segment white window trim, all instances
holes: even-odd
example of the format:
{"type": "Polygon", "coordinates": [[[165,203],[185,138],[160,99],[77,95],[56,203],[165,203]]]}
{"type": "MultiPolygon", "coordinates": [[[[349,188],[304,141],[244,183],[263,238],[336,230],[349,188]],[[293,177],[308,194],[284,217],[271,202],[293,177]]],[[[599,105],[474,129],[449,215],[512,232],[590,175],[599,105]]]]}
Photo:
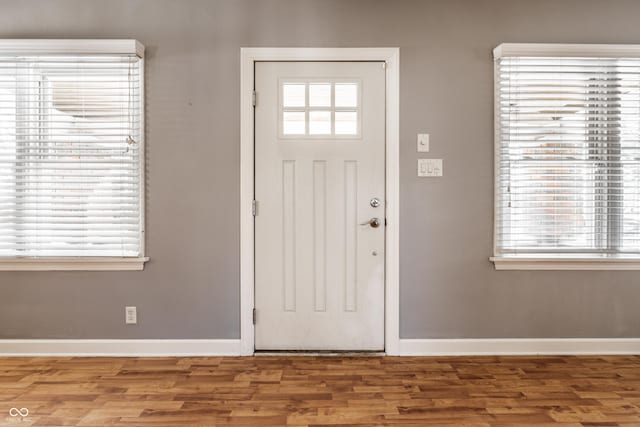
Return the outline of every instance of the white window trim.
{"type": "MultiPolygon", "coordinates": [[[[143,270],[145,262],[150,260],[145,255],[145,162],[145,129],[144,96],[140,100],[142,112],[141,117],[140,164],[139,168],[141,181],[140,192],[141,216],[141,228],[140,257],[72,257],[62,258],[52,257],[0,258],[0,271],[120,271],[143,270]]],[[[145,48],[143,44],[133,39],[1,39],[0,44],[0,54],[36,55],[41,54],[135,54],[141,59],[140,68],[140,88],[144,95],[144,78],[145,72],[144,54],[145,48]]]]}
{"type": "Polygon", "coordinates": [[[640,45],[624,44],[552,44],[520,43],[503,43],[495,48],[493,52],[495,60],[505,57],[521,56],[540,57],[557,56],[570,57],[594,57],[592,56],[616,58],[617,57],[640,57],[640,45]]]}
{"type": "Polygon", "coordinates": [[[149,261],[148,257],[127,258],[123,257],[79,257],[57,258],[22,258],[0,259],[0,271],[118,271],[143,270],[145,262],[149,261]]]}
{"type": "Polygon", "coordinates": [[[558,255],[552,256],[543,256],[537,257],[527,256],[491,257],[490,259],[494,264],[496,270],[581,270],[585,271],[606,270],[640,270],[640,259],[636,258],[610,257],[565,257],[558,255]]]}
{"type": "Polygon", "coordinates": [[[143,60],[145,48],[143,44],[136,40],[130,39],[2,39],[0,42],[0,53],[5,54],[28,55],[48,54],[52,55],[59,54],[135,54],[143,60]]]}
{"type": "MultiPolygon", "coordinates": [[[[563,255],[559,254],[534,256],[529,255],[495,256],[488,258],[494,265],[496,270],[583,270],[587,271],[600,270],[640,270],[640,257],[631,257],[622,255],[612,256],[597,255],[587,256],[583,254],[571,255],[563,255]]],[[[494,60],[506,57],[518,56],[541,57],[555,56],[574,57],[640,57],[640,45],[608,44],[553,44],[505,43],[498,46],[493,50],[494,60]]],[[[497,98],[494,91],[494,204],[495,204],[499,173],[499,115],[495,113],[497,106],[497,98]]],[[[496,247],[497,219],[494,206],[494,242],[493,253],[496,254],[496,247]]],[[[494,75],[494,87],[498,77],[494,75]]]]}

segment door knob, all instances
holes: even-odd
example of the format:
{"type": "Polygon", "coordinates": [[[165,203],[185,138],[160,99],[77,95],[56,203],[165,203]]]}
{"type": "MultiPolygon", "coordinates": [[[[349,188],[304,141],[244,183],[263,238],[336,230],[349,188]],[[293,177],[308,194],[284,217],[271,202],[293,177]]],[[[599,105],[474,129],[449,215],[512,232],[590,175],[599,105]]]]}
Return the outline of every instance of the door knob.
{"type": "Polygon", "coordinates": [[[373,218],[368,221],[360,224],[365,226],[368,225],[372,227],[373,228],[378,228],[380,225],[380,220],[377,218],[373,218]]]}

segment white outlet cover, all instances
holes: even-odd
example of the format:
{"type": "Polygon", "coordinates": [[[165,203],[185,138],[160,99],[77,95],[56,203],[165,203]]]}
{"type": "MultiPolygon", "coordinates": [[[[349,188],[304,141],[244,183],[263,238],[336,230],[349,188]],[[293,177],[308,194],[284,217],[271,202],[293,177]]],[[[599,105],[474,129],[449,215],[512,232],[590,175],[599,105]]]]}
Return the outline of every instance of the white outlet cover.
{"type": "Polygon", "coordinates": [[[126,307],[125,308],[125,323],[128,324],[137,324],[137,308],[134,306],[128,306],[126,307]]]}
{"type": "Polygon", "coordinates": [[[420,152],[429,152],[430,146],[430,139],[429,134],[418,134],[417,137],[417,151],[420,152]]]}

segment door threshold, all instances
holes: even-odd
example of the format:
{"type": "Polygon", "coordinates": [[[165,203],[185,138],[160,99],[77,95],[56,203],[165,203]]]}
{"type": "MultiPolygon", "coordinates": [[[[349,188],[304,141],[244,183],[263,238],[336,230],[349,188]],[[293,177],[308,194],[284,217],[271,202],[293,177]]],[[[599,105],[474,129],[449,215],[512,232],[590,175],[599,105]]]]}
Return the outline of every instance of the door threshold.
{"type": "Polygon", "coordinates": [[[348,350],[344,351],[334,350],[256,350],[253,356],[267,356],[290,357],[294,356],[301,357],[379,357],[387,355],[384,351],[358,351],[348,350]]]}

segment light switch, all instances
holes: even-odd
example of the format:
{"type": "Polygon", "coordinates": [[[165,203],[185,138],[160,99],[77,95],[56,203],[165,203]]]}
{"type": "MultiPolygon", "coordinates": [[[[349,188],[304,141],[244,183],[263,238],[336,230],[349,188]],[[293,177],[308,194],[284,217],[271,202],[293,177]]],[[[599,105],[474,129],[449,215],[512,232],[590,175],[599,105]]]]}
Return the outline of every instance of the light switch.
{"type": "Polygon", "coordinates": [[[418,177],[439,177],[443,175],[443,159],[418,159],[418,177]]]}
{"type": "Polygon", "coordinates": [[[417,151],[420,152],[429,152],[429,134],[418,134],[417,137],[417,151]]]}

